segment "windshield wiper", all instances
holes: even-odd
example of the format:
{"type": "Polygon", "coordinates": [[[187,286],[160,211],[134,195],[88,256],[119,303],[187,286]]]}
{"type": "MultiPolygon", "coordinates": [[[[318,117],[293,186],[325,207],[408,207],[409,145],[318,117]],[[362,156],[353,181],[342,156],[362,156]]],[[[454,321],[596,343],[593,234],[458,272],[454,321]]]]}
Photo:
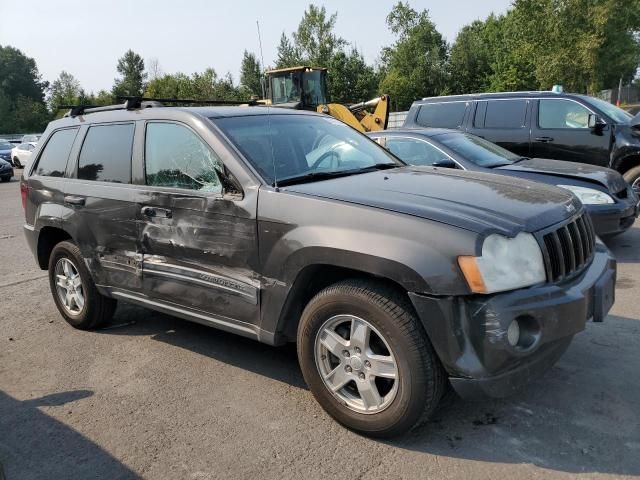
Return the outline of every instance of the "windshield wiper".
{"type": "Polygon", "coordinates": [[[383,170],[391,168],[398,168],[400,165],[393,163],[387,164],[378,164],[358,169],[341,170],[326,172],[311,172],[296,176],[288,177],[277,181],[278,186],[284,186],[303,183],[307,183],[322,180],[347,176],[379,170],[383,170]]]}

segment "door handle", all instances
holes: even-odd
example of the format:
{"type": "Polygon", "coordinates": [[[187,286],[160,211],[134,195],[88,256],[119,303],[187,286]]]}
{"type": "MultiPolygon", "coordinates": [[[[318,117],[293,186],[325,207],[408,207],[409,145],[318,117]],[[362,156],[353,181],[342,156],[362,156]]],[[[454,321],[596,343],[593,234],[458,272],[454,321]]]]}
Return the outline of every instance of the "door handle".
{"type": "Polygon", "coordinates": [[[72,205],[82,206],[85,205],[86,199],[85,197],[71,196],[65,196],[64,199],[64,203],[72,205]]]}
{"type": "Polygon", "coordinates": [[[553,137],[543,136],[541,137],[536,137],[535,140],[536,141],[544,143],[552,142],[554,139],[553,137]]]}
{"type": "Polygon", "coordinates": [[[141,213],[150,218],[156,217],[167,218],[171,218],[172,214],[171,210],[162,208],[146,206],[141,208],[141,213]]]}

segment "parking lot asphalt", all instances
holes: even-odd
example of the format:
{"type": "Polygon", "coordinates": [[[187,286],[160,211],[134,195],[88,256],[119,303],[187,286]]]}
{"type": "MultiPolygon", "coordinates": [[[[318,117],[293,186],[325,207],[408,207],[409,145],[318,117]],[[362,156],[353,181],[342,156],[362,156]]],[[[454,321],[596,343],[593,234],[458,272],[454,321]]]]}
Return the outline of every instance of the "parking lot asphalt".
{"type": "Polygon", "coordinates": [[[347,431],[325,414],[304,385],[293,346],[277,348],[136,307],[120,305],[111,324],[96,332],[78,332],[65,323],[54,306],[45,272],[38,269],[24,239],[18,180],[0,186],[0,479],[40,479],[135,478],[170,479],[274,479],[303,478],[378,479],[433,478],[442,479],[615,478],[640,477],[640,221],[631,230],[607,243],[619,261],[616,305],[603,324],[588,324],[586,331],[578,335],[561,361],[543,378],[515,396],[504,400],[474,404],[451,398],[424,427],[393,441],[375,441],[347,431]]]}

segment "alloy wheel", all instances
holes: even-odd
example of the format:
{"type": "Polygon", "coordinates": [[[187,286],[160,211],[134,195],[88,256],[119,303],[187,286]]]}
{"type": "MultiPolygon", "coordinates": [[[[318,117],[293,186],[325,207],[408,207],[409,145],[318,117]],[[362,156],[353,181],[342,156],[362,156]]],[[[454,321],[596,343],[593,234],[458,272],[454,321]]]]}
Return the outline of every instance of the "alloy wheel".
{"type": "Polygon", "coordinates": [[[399,382],[399,374],[395,357],[387,341],[373,325],[364,319],[351,315],[337,315],[327,320],[321,327],[316,335],[314,352],[316,365],[325,385],[331,393],[350,409],[359,413],[370,414],[381,412],[391,404],[397,393],[399,382]]]}
{"type": "Polygon", "coordinates": [[[60,258],[56,264],[55,268],[56,284],[56,288],[59,299],[66,311],[71,315],[77,316],[82,312],[85,305],[85,300],[84,289],[78,269],[69,258],[60,258]]]}

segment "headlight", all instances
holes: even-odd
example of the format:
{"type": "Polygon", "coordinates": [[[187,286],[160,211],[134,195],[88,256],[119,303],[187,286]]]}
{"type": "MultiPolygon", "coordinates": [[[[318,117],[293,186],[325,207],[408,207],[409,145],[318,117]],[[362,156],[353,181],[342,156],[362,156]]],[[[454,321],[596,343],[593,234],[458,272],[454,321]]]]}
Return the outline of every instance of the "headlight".
{"type": "Polygon", "coordinates": [[[546,281],[546,275],[541,250],[535,238],[531,234],[522,232],[514,238],[510,238],[497,234],[492,234],[485,239],[482,248],[482,253],[481,257],[467,256],[458,256],[458,262],[471,290],[476,293],[492,293],[520,288],[546,281]]]}
{"type": "Polygon", "coordinates": [[[613,204],[614,200],[607,194],[598,190],[584,187],[569,185],[556,185],[559,187],[573,192],[580,200],[584,205],[603,204],[613,204]]]}

